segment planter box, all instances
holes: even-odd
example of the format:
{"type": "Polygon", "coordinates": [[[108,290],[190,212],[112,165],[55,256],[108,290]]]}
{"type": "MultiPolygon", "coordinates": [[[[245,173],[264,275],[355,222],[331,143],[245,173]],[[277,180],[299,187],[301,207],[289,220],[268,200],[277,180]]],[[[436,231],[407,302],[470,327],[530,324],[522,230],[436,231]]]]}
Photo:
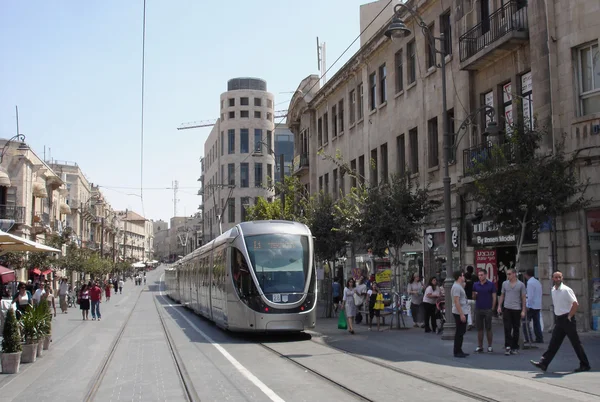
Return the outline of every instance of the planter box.
{"type": "Polygon", "coordinates": [[[18,352],[14,353],[2,353],[1,355],[2,373],[7,374],[14,374],[18,373],[20,368],[21,354],[23,352],[18,352]]]}
{"type": "Polygon", "coordinates": [[[34,344],[26,344],[22,345],[21,363],[32,363],[36,361],[37,357],[37,343],[32,343],[34,344]]]}

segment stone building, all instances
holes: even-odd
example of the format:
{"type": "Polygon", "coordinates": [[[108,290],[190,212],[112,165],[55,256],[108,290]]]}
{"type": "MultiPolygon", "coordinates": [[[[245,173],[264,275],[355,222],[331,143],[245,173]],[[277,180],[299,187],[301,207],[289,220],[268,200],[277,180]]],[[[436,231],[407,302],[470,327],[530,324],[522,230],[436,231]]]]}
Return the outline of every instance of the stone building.
{"type": "Polygon", "coordinates": [[[150,245],[150,235],[149,230],[152,231],[151,225],[148,225],[148,221],[142,216],[132,211],[127,210],[115,212],[120,223],[120,236],[118,237],[119,245],[119,258],[121,261],[138,262],[144,262],[152,259],[152,253],[149,258],[150,245]]]}
{"type": "Polygon", "coordinates": [[[116,262],[119,251],[118,237],[120,224],[118,214],[112,207],[98,186],[92,184],[91,189],[93,202],[92,204],[94,211],[95,219],[92,223],[91,241],[88,245],[88,247],[98,251],[104,257],[116,262]]]}
{"type": "Polygon", "coordinates": [[[274,194],[274,188],[269,184],[273,181],[275,164],[273,135],[274,127],[274,95],[268,92],[266,81],[256,78],[235,78],[228,81],[227,91],[220,95],[220,117],[205,142],[201,181],[204,187],[198,193],[203,196],[204,234],[207,241],[220,235],[220,230],[225,231],[244,220],[246,208],[254,203],[257,197],[271,198],[274,194]]]}
{"type": "MultiPolygon", "coordinates": [[[[301,82],[290,104],[287,123],[295,135],[295,172],[312,193],[322,190],[337,197],[355,183],[341,175],[335,164],[318,156],[318,151],[334,156],[337,151],[368,184],[375,185],[388,179],[391,174],[408,172],[422,185],[429,184],[432,197],[442,198],[442,124],[445,113],[450,118],[449,132],[454,133],[450,164],[452,189],[453,263],[455,267],[476,266],[490,269],[497,280],[499,267],[514,265],[516,251],[514,236],[500,236],[498,229],[489,224],[490,217],[478,216],[478,207],[469,197],[473,180],[469,173],[469,161],[488,146],[485,128],[491,117],[481,113],[475,115],[472,123],[461,129],[462,122],[485,105],[494,107],[496,120],[505,135],[510,135],[510,124],[518,123],[532,127],[550,126],[550,133],[544,141],[542,152],[552,152],[565,133],[568,152],[576,153],[580,161],[580,177],[591,181],[586,194],[592,201],[588,209],[561,217],[556,224],[545,231],[527,234],[519,269],[534,268],[544,287],[544,311],[546,322],[551,322],[550,276],[553,268],[564,272],[565,279],[578,295],[581,306],[579,323],[582,329],[597,329],[600,312],[600,208],[598,164],[600,152],[600,58],[598,49],[600,33],[600,3],[593,0],[570,1],[566,0],[527,1],[523,0],[416,0],[405,3],[419,14],[436,37],[443,35],[446,54],[447,110],[442,110],[442,81],[439,56],[432,52],[429,43],[410,14],[405,13],[403,19],[412,32],[410,36],[392,41],[383,34],[392,18],[392,5],[363,33],[360,50],[321,88],[318,76],[309,76],[301,82]]],[[[443,214],[441,210],[431,217],[420,244],[407,245],[402,250],[404,266],[421,271],[428,277],[443,269],[445,259],[443,214]]],[[[388,2],[382,0],[361,6],[361,32],[388,2]]]]}

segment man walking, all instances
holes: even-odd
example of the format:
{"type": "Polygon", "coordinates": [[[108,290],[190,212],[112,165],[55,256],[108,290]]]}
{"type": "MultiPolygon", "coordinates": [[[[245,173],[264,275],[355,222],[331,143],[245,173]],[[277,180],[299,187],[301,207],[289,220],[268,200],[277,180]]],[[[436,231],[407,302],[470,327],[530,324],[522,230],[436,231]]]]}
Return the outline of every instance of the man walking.
{"type": "Polygon", "coordinates": [[[467,357],[469,355],[463,352],[462,348],[464,333],[465,335],[467,324],[467,318],[465,312],[468,305],[466,294],[464,288],[464,276],[462,271],[455,271],[453,276],[454,276],[455,281],[451,289],[452,303],[452,312],[454,316],[456,325],[456,330],[454,340],[454,350],[453,348],[454,357],[463,358],[467,357]]]}
{"type": "Polygon", "coordinates": [[[543,355],[539,362],[533,361],[529,361],[535,366],[545,372],[558,351],[565,337],[568,337],[579,360],[580,364],[578,368],[573,371],[578,372],[583,372],[591,370],[590,364],[584,350],[577,332],[575,315],[579,305],[573,290],[563,283],[563,277],[562,273],[557,271],[553,273],[553,280],[554,286],[551,293],[556,319],[550,342],[547,350],[543,355]]]}
{"type": "Polygon", "coordinates": [[[64,276],[60,282],[58,294],[59,294],[59,302],[60,308],[63,314],[67,312],[68,308],[67,303],[67,298],[69,287],[67,280],[64,276]]]}
{"type": "Polygon", "coordinates": [[[543,333],[540,321],[540,313],[542,306],[542,287],[539,281],[534,276],[534,269],[528,269],[524,275],[526,280],[527,308],[527,318],[526,327],[524,331],[524,338],[528,343],[530,340],[529,321],[533,321],[533,325],[536,343],[543,343],[543,333]]]}
{"type": "Polygon", "coordinates": [[[94,282],[90,290],[91,307],[92,313],[92,320],[96,320],[96,317],[100,322],[101,318],[100,307],[100,303],[102,295],[102,289],[98,286],[97,282],[94,282]]]}
{"type": "Polygon", "coordinates": [[[489,353],[493,352],[492,344],[493,340],[492,321],[492,313],[497,301],[497,291],[495,285],[487,279],[487,272],[484,268],[478,271],[478,277],[479,281],[473,284],[473,298],[475,299],[476,309],[476,315],[475,320],[478,333],[478,346],[475,350],[476,354],[483,352],[483,348],[484,328],[485,328],[487,336],[488,346],[487,350],[489,353]]]}
{"type": "Polygon", "coordinates": [[[503,313],[503,320],[505,336],[505,355],[518,354],[519,344],[519,331],[521,320],[525,318],[526,310],[526,289],[524,284],[517,278],[515,269],[510,268],[507,272],[507,281],[503,281],[498,310],[498,314],[503,313]]]}

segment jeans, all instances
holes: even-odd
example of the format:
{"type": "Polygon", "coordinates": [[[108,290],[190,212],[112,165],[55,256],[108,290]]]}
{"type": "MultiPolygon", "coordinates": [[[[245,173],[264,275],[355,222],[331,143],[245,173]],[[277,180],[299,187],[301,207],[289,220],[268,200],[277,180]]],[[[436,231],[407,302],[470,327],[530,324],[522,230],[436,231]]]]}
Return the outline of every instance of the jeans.
{"type": "Polygon", "coordinates": [[[99,320],[101,318],[100,309],[100,301],[91,301],[91,308],[92,318],[96,318],[96,316],[99,320]]]}
{"type": "Polygon", "coordinates": [[[424,322],[425,324],[425,331],[427,332],[431,331],[436,332],[437,328],[436,317],[436,305],[431,303],[423,302],[425,318],[424,322]]]}
{"type": "Polygon", "coordinates": [[[530,321],[533,321],[533,326],[535,337],[535,341],[539,343],[543,343],[543,334],[540,321],[540,309],[528,309],[527,314],[527,326],[524,331],[524,338],[528,343],[530,339],[528,326],[530,321]]]}
{"type": "Polygon", "coordinates": [[[519,332],[521,320],[521,310],[514,310],[505,308],[503,311],[503,320],[505,336],[505,347],[514,350],[519,350],[519,332]]]}
{"type": "Polygon", "coordinates": [[[463,323],[460,318],[460,314],[453,314],[455,320],[456,326],[456,330],[454,340],[454,347],[453,349],[454,355],[458,355],[464,353],[462,350],[463,339],[466,332],[467,325],[466,321],[463,323]]]}

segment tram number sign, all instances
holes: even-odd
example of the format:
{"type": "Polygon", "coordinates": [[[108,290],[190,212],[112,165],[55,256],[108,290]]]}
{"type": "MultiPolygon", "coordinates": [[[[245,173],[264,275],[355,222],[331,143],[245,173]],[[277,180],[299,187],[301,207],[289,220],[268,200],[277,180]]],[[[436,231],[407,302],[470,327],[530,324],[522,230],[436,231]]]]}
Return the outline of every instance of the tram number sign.
{"type": "Polygon", "coordinates": [[[282,302],[281,301],[281,294],[273,294],[273,302],[278,303],[282,302]]]}

